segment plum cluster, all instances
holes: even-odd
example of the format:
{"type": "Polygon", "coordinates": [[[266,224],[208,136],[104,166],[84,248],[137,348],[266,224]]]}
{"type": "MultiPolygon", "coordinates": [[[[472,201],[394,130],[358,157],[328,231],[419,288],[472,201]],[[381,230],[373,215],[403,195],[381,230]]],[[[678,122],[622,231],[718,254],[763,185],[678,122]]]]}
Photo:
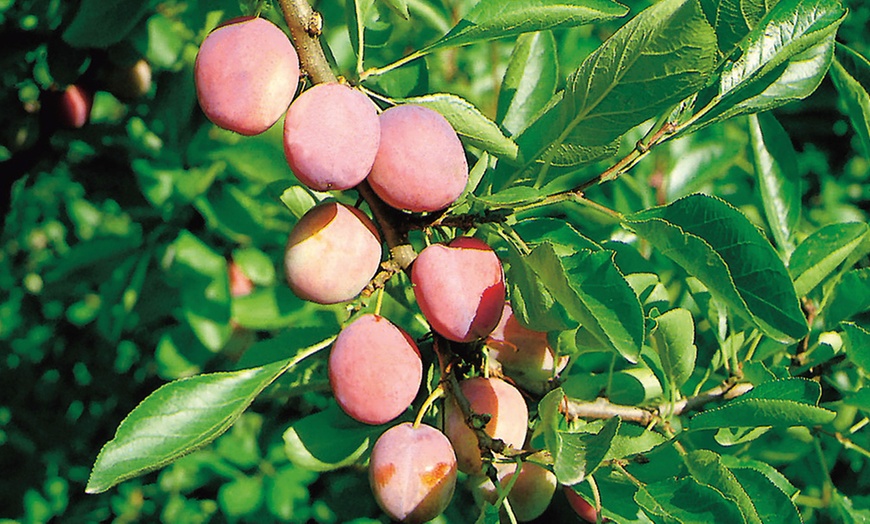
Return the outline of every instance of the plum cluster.
{"type": "MultiPolygon", "coordinates": [[[[207,117],[219,126],[246,135],[262,133],[284,116],[284,151],[289,166],[300,182],[316,192],[349,190],[365,182],[385,204],[403,213],[431,213],[445,209],[458,199],[468,183],[468,168],[463,147],[454,129],[441,114],[419,105],[398,105],[382,111],[362,92],[340,83],[315,84],[296,97],[300,65],[294,47],[281,29],[261,17],[231,20],[210,33],[201,47],[195,66],[197,96],[207,117]]],[[[422,250],[409,269],[415,300],[434,333],[455,344],[487,345],[509,378],[516,372],[516,384],[545,382],[555,374],[554,355],[544,334],[532,332],[516,323],[507,300],[504,271],[496,251],[477,237],[459,237],[447,243],[433,243],[422,250]]],[[[400,522],[424,522],[442,513],[452,497],[459,471],[468,474],[481,498],[495,503],[497,491],[484,475],[480,432],[470,428],[468,414],[452,396],[445,401],[443,429],[409,421],[393,425],[378,438],[371,451],[369,478],[376,500],[385,512],[400,522]]],[[[328,377],[337,404],[353,419],[371,425],[389,424],[406,414],[422,388],[424,360],[416,341],[401,328],[379,314],[358,314],[337,336],[328,359],[328,377]]],[[[309,210],[290,232],[284,255],[284,268],[289,287],[301,298],[324,305],[353,301],[370,282],[381,265],[384,250],[378,227],[363,210],[328,198],[309,210]]],[[[479,376],[460,381],[461,394],[474,414],[487,417],[482,430],[490,438],[518,451],[526,445],[529,415],[525,399],[515,385],[499,378],[479,376]]],[[[551,471],[530,463],[518,471],[516,462],[497,465],[500,484],[519,474],[508,499],[520,520],[535,519],[547,506],[557,483],[551,471]]]]}

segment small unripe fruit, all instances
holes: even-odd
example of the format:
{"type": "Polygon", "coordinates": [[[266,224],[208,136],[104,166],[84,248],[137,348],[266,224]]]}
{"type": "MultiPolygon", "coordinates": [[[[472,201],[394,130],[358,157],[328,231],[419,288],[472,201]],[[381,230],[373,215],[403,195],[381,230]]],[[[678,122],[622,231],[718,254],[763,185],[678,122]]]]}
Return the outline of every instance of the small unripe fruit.
{"type": "Polygon", "coordinates": [[[152,70],[150,64],[144,59],[140,59],[128,66],[117,66],[110,71],[106,80],[108,90],[119,99],[126,102],[132,102],[148,93],[152,85],[152,70]]]}
{"type": "Polygon", "coordinates": [[[318,191],[343,190],[356,186],[368,175],[377,153],[380,140],[380,124],[375,106],[363,93],[339,83],[325,83],[316,85],[302,93],[290,106],[287,112],[284,125],[284,148],[287,161],[296,177],[305,185],[318,191]]]}
{"type": "MultiPolygon", "coordinates": [[[[554,474],[546,468],[532,462],[525,462],[520,471],[519,475],[507,497],[514,515],[519,522],[527,522],[535,519],[545,512],[551,501],[557,485],[557,480],[554,474]]],[[[475,494],[491,504],[495,504],[498,498],[498,493],[490,478],[483,476],[474,478],[472,484],[475,494]]],[[[506,487],[512,479],[516,471],[516,464],[503,463],[496,466],[499,482],[502,488],[506,487]]]]}
{"type": "Polygon", "coordinates": [[[245,17],[232,20],[212,31],[203,42],[195,61],[195,81],[197,95],[201,106],[207,117],[218,126],[245,135],[253,135],[261,133],[270,127],[284,114],[293,98],[298,84],[299,72],[298,56],[291,42],[282,30],[266,19],[255,17],[245,17]]]}
{"type": "Polygon", "coordinates": [[[390,517],[403,523],[414,524],[425,522],[442,513],[449,503],[455,488],[457,473],[456,457],[449,441],[440,431],[424,424],[416,428],[410,423],[403,423],[391,428],[381,435],[372,449],[369,470],[370,483],[377,503],[390,517]]]}
{"type": "MultiPolygon", "coordinates": [[[[492,378],[476,377],[460,382],[461,392],[469,402],[472,410],[476,415],[489,414],[491,418],[484,428],[487,435],[494,439],[498,439],[517,450],[522,449],[527,432],[528,420],[528,409],[522,395],[515,387],[500,379],[492,378]]],[[[477,437],[472,429],[468,427],[464,415],[454,399],[450,399],[445,405],[445,433],[453,445],[460,470],[471,475],[480,474],[482,465],[481,455],[477,437]]]]}
{"type": "Polygon", "coordinates": [[[306,213],[291,231],[286,249],[284,262],[287,281],[291,288],[300,298],[323,304],[339,303],[350,300],[357,296],[376,273],[381,259],[381,245],[379,236],[373,223],[361,210],[335,202],[328,202],[317,205],[306,213]]]}
{"type": "Polygon", "coordinates": [[[81,128],[88,123],[93,103],[93,94],[85,88],[76,84],[67,87],[59,96],[58,117],[61,125],[66,128],[75,129],[81,128]]]}
{"type": "Polygon", "coordinates": [[[462,193],[468,181],[468,168],[462,144],[449,122],[436,111],[417,105],[394,106],[380,114],[381,131],[380,144],[368,181],[380,198],[393,207],[414,212],[429,212],[443,209],[455,201],[462,193]]]}
{"type": "Polygon", "coordinates": [[[486,339],[486,345],[490,350],[489,355],[501,364],[503,372],[523,387],[535,391],[544,391],[547,383],[566,362],[566,359],[556,359],[555,354],[549,343],[546,332],[532,331],[519,323],[509,303],[505,303],[501,318],[498,324],[486,339]]]}
{"type": "Polygon", "coordinates": [[[450,244],[432,244],[422,251],[413,264],[411,277],[415,295],[420,308],[433,330],[448,339],[459,342],[468,342],[485,337],[495,328],[501,316],[506,292],[502,265],[494,251],[483,241],[468,236],[454,239],[450,244]]]}
{"type": "Polygon", "coordinates": [[[351,417],[361,422],[375,425],[385,423],[399,416],[411,403],[419,390],[422,379],[422,362],[419,350],[411,337],[384,317],[368,314],[359,317],[341,331],[332,348],[328,363],[328,373],[331,386],[338,405],[351,417]]]}

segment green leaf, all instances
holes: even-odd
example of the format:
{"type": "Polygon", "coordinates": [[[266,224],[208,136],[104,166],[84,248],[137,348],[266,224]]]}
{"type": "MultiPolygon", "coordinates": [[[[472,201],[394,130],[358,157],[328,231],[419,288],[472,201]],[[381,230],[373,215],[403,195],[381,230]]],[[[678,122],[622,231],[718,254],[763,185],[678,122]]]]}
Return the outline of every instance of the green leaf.
{"type": "Polygon", "coordinates": [[[420,53],[428,53],[435,50],[466,45],[473,43],[517,35],[522,33],[577,26],[612,19],[623,16],[628,12],[628,8],[618,3],[608,0],[516,0],[507,2],[503,0],[480,0],[445,36],[423,49],[420,53]]]}
{"type": "Polygon", "coordinates": [[[677,308],[656,317],[656,329],[652,336],[654,347],[659,357],[663,371],[674,389],[680,388],[691,376],[694,370],[697,351],[694,341],[695,334],[694,323],[691,313],[687,309],[677,308]]]}
{"type": "Polygon", "coordinates": [[[467,144],[481,149],[503,159],[513,161],[517,159],[518,147],[513,140],[505,136],[495,123],[490,120],[469,102],[455,95],[439,93],[424,96],[402,99],[403,103],[415,104],[430,108],[442,114],[448,121],[457,133],[467,144]]]}
{"type": "Polygon", "coordinates": [[[753,469],[761,474],[788,497],[792,498],[800,491],[779,471],[774,466],[762,461],[743,457],[739,458],[732,455],[723,455],[720,457],[722,462],[733,471],[745,469],[753,469]]]}
{"type": "Polygon", "coordinates": [[[407,3],[407,0],[382,0],[387,6],[398,14],[404,19],[406,20],[410,19],[410,15],[407,3]]]}
{"type": "Polygon", "coordinates": [[[776,243],[788,258],[794,248],[793,234],[800,220],[801,200],[802,194],[798,178],[797,155],[788,135],[772,114],[749,115],[750,134],[756,177],[766,217],[776,243]]]}
{"type": "Polygon", "coordinates": [[[585,249],[578,250],[572,257],[559,257],[551,243],[545,242],[534,249],[525,260],[539,283],[573,319],[579,322],[607,347],[617,352],[630,362],[637,362],[644,334],[643,312],[636,295],[613,262],[613,253],[608,251],[593,252],[585,249]]]}
{"type": "Polygon", "coordinates": [[[737,115],[765,111],[793,100],[805,98],[817,88],[827,71],[833,57],[835,31],[846,15],[838,0],[780,0],[740,43],[742,53],[734,62],[727,62],[719,80],[718,91],[711,103],[713,107],[683,132],[688,133],[705,126],[737,115]]]}
{"type": "Polygon", "coordinates": [[[271,330],[290,326],[304,318],[309,312],[305,307],[306,303],[300,299],[285,285],[279,285],[266,288],[256,289],[249,295],[237,297],[232,301],[232,319],[239,325],[251,329],[271,330]]]}
{"type": "Polygon", "coordinates": [[[472,198],[487,205],[490,209],[494,209],[508,207],[514,207],[519,204],[527,203],[543,199],[546,195],[540,190],[527,186],[512,186],[490,195],[476,196],[472,198]]]}
{"type": "Polygon", "coordinates": [[[649,515],[660,518],[656,521],[669,523],[690,524],[705,522],[719,522],[740,523],[745,521],[735,504],[721,493],[689,477],[680,479],[669,479],[653,483],[640,487],[635,495],[635,502],[649,515]]]}
{"type": "Polygon", "coordinates": [[[189,453],[206,445],[226,431],[264,389],[288,369],[332,343],[331,339],[300,351],[292,358],[257,368],[231,372],[212,373],[176,380],[157,389],[133,410],[120,424],[114,438],[102,448],[92,469],[86,489],[87,493],[100,493],[123,481],[162,467],[189,453]]]}
{"type": "Polygon", "coordinates": [[[712,13],[711,25],[715,28],[719,43],[719,49],[724,56],[728,56],[736,46],[759,21],[767,11],[767,5],[774,3],[766,0],[720,0],[714,3],[715,13],[712,13]]]}
{"type": "Polygon", "coordinates": [[[752,502],[762,523],[767,524],[803,524],[802,518],[790,496],[785,493],[764,474],[754,468],[746,467],[735,467],[731,466],[730,469],[736,479],[747,493],[751,496],[752,502]]]}
{"type": "Polygon", "coordinates": [[[551,31],[543,31],[524,35],[518,38],[506,70],[502,84],[499,90],[497,115],[496,119],[511,136],[515,135],[529,124],[536,113],[543,109],[555,93],[558,80],[558,67],[556,41],[551,31]]]}
{"type": "Polygon", "coordinates": [[[850,322],[841,323],[847,338],[847,355],[850,360],[862,368],[866,372],[870,372],[870,331],[863,327],[850,322]]]}
{"type": "Polygon", "coordinates": [[[187,230],[182,230],[178,237],[168,248],[174,255],[172,270],[176,272],[181,282],[182,317],[189,325],[203,345],[213,351],[221,350],[231,334],[230,318],[231,308],[228,271],[226,259],[187,230]]]}
{"type": "Polygon", "coordinates": [[[747,524],[760,524],[761,520],[749,496],[731,471],[722,464],[719,455],[709,450],[697,450],[687,454],[684,459],[689,472],[696,480],[717,490],[730,500],[734,501],[740,510],[747,524]]]}
{"type": "Polygon", "coordinates": [[[284,434],[284,448],[290,461],[299,467],[318,472],[328,471],[353,464],[358,461],[367,450],[371,441],[386,428],[382,426],[371,426],[356,421],[349,417],[335,404],[328,409],[303,418],[294,423],[284,434]]]}
{"type": "Polygon", "coordinates": [[[223,513],[232,518],[252,513],[258,509],[263,502],[264,497],[263,482],[263,478],[258,476],[254,477],[243,476],[239,476],[219,487],[217,499],[223,513]]]}
{"type": "Polygon", "coordinates": [[[123,40],[138,23],[147,12],[152,9],[152,2],[129,2],[122,0],[82,0],[75,15],[70,23],[63,32],[62,39],[73,47],[84,48],[106,48],[123,40]]]}
{"type": "Polygon", "coordinates": [[[699,413],[690,420],[689,426],[692,430],[711,429],[730,427],[745,427],[768,426],[784,427],[799,425],[809,426],[829,423],[835,418],[836,413],[816,406],[822,391],[817,383],[802,379],[788,379],[768,382],[756,386],[749,392],[716,408],[699,413]]]}
{"type": "Polygon", "coordinates": [[[831,224],[816,231],[800,243],[792,254],[789,260],[789,271],[794,281],[795,289],[798,296],[805,296],[827,277],[867,238],[868,224],[853,222],[845,223],[831,224]]]}
{"type": "Polygon", "coordinates": [[[507,272],[507,280],[510,290],[511,303],[514,313],[525,326],[533,326],[536,331],[561,331],[576,328],[578,323],[570,318],[568,313],[538,276],[536,270],[530,263],[529,259],[512,248],[508,255],[509,264],[507,272]]]}
{"type": "Polygon", "coordinates": [[[720,199],[696,193],[668,205],[649,209],[625,218],[626,226],[633,230],[703,283],[712,293],[740,315],[752,322],[771,338],[785,342],[792,342],[803,337],[809,329],[799,306],[791,279],[775,250],[754,225],[739,211],[720,199]]]}
{"type": "Polygon", "coordinates": [[[821,313],[824,317],[826,326],[830,329],[840,322],[848,319],[854,315],[870,309],[870,268],[863,268],[850,271],[843,275],[823,305],[821,313]]]}
{"type": "Polygon", "coordinates": [[[583,481],[586,477],[594,472],[608,453],[612,442],[620,426],[620,417],[611,417],[597,433],[578,433],[558,430],[554,433],[556,441],[546,443],[554,459],[554,472],[559,482],[565,485],[573,485],[583,481]]]}
{"type": "Polygon", "coordinates": [[[543,157],[545,163],[564,165],[559,159],[562,146],[585,148],[611,148],[615,140],[630,129],[670,108],[703,86],[713,69],[716,52],[716,38],[703,13],[697,0],[664,0],[646,9],[628,22],[591,54],[569,78],[563,97],[553,103],[537,122],[518,138],[523,158],[528,161],[543,157]]]}
{"type": "Polygon", "coordinates": [[[830,75],[842,101],[846,107],[846,112],[854,129],[860,140],[865,158],[870,158],[870,93],[870,61],[855,51],[838,42],[835,49],[835,58],[830,69],[830,75]]]}

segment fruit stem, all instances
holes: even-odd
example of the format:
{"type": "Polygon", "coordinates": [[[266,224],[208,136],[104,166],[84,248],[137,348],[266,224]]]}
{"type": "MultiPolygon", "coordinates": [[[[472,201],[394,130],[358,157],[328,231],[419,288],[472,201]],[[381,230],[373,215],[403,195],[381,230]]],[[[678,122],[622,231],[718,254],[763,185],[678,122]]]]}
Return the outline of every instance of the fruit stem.
{"type": "Polygon", "coordinates": [[[417,429],[420,425],[425,414],[435,401],[444,395],[444,388],[439,384],[426,399],[417,414],[413,424],[413,428],[417,429]]]}
{"type": "Polygon", "coordinates": [[[597,483],[592,475],[590,475],[585,479],[589,485],[593,495],[594,507],[596,514],[596,524],[602,524],[603,520],[602,515],[602,507],[600,491],[597,485],[597,483]]]}

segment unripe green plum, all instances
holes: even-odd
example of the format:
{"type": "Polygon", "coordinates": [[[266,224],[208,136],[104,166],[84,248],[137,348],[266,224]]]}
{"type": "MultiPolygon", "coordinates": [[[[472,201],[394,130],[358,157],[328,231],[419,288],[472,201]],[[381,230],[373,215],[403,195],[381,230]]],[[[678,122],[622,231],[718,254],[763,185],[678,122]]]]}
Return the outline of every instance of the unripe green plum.
{"type": "Polygon", "coordinates": [[[495,252],[483,241],[470,237],[460,237],[447,244],[431,244],[421,252],[413,264],[411,277],[415,296],[420,308],[433,330],[448,339],[459,342],[468,342],[484,338],[495,328],[501,316],[506,292],[502,265],[495,252]]]}
{"type": "Polygon", "coordinates": [[[422,361],[418,347],[410,336],[385,318],[378,315],[368,314],[359,317],[341,331],[332,348],[328,363],[328,374],[333,393],[339,406],[351,417],[361,422],[375,425],[385,423],[398,417],[412,402],[420,387],[422,379],[422,361]]]}
{"type": "Polygon", "coordinates": [[[323,304],[330,304],[348,301],[357,296],[376,273],[380,263],[382,253],[380,239],[374,224],[361,210],[335,202],[326,202],[315,206],[304,215],[290,233],[284,259],[286,278],[291,288],[300,298],[323,304]]]}
{"type": "Polygon", "coordinates": [[[210,33],[203,42],[195,62],[195,78],[196,90],[200,105],[208,118],[219,127],[245,135],[253,135],[261,133],[273,125],[286,111],[295,94],[299,77],[298,55],[286,34],[272,22],[258,17],[243,17],[226,22],[210,33]]]}
{"type": "MultiPolygon", "coordinates": [[[[528,409],[522,395],[515,387],[500,379],[494,378],[475,377],[460,382],[460,390],[469,402],[472,410],[476,415],[489,414],[491,418],[484,428],[487,435],[494,439],[498,439],[517,450],[522,449],[527,432],[528,422],[528,409]]],[[[481,455],[477,437],[473,430],[469,428],[461,410],[455,400],[451,398],[445,404],[445,414],[444,431],[453,445],[460,470],[471,475],[481,474],[482,465],[481,455]]]]}
{"type": "Polygon", "coordinates": [[[115,96],[119,99],[126,102],[132,102],[148,93],[152,85],[152,70],[150,64],[144,59],[141,58],[130,65],[122,66],[115,66],[110,70],[106,79],[107,89],[115,96]]]}
{"type": "Polygon", "coordinates": [[[514,315],[510,303],[505,303],[501,318],[498,324],[486,339],[486,345],[490,350],[489,355],[501,364],[503,372],[523,388],[538,392],[544,391],[548,382],[566,362],[565,358],[557,359],[549,343],[546,332],[534,331],[523,326],[514,315]]]}
{"type": "Polygon", "coordinates": [[[349,189],[363,181],[370,171],[377,153],[380,140],[380,124],[375,106],[363,93],[348,86],[337,83],[325,83],[316,85],[302,93],[289,107],[284,124],[284,148],[287,161],[297,178],[308,187],[320,191],[349,189]]]}
{"type": "Polygon", "coordinates": [[[399,105],[384,111],[380,116],[380,145],[368,181],[379,197],[392,207],[414,212],[428,212],[440,210],[450,205],[461,195],[468,181],[468,167],[463,147],[451,125],[442,115],[428,108],[415,105],[399,105]]]}
{"type": "MultiPolygon", "coordinates": [[[[507,498],[516,519],[521,522],[528,522],[542,515],[549,505],[557,487],[557,480],[554,474],[546,468],[535,463],[525,462],[507,498]]],[[[498,500],[498,493],[492,481],[485,476],[469,478],[475,495],[493,505],[498,500]]],[[[495,464],[500,485],[504,490],[515,474],[517,465],[509,463],[495,464]]]]}
{"type": "Polygon", "coordinates": [[[86,88],[78,84],[74,84],[69,86],[61,92],[58,97],[58,117],[60,124],[64,127],[72,129],[77,129],[81,128],[87,124],[90,118],[90,114],[93,104],[93,94],[86,88]]]}
{"type": "Polygon", "coordinates": [[[432,519],[444,511],[451,499],[455,488],[457,473],[456,457],[450,443],[443,433],[432,427],[424,424],[416,428],[410,423],[402,423],[391,428],[380,436],[372,449],[369,470],[369,478],[373,493],[378,504],[391,518],[409,524],[421,523],[432,519]]]}

